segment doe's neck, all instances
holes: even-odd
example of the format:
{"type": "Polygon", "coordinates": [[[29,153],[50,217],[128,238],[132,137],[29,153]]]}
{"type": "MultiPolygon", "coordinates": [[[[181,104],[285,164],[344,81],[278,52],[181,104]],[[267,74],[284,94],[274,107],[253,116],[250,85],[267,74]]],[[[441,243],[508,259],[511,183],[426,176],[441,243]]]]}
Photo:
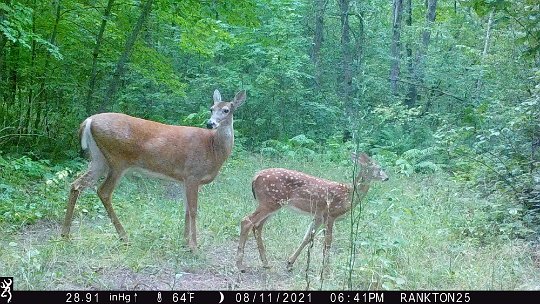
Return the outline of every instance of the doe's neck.
{"type": "Polygon", "coordinates": [[[234,143],[234,138],[233,121],[232,116],[230,119],[223,121],[215,131],[214,136],[213,146],[214,150],[220,154],[224,154],[227,158],[231,154],[234,143]]]}

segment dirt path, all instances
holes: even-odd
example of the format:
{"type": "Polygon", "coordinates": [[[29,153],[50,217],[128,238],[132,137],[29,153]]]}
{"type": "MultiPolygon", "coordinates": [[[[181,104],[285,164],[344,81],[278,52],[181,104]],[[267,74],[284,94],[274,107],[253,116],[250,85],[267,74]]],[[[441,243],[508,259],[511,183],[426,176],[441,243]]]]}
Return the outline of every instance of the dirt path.
{"type": "MultiPolygon", "coordinates": [[[[234,264],[234,259],[236,244],[232,241],[225,246],[208,247],[198,253],[202,262],[195,264],[203,267],[194,266],[178,269],[171,266],[171,262],[156,260],[154,264],[135,270],[125,264],[118,263],[114,266],[93,266],[84,268],[84,273],[77,273],[83,277],[91,276],[92,280],[83,280],[79,277],[66,275],[50,288],[58,290],[94,290],[106,288],[112,290],[208,290],[212,289],[231,290],[272,289],[272,290],[289,289],[298,277],[293,273],[286,271],[284,265],[276,265],[270,269],[266,270],[261,267],[255,250],[246,251],[246,262],[253,266],[245,273],[239,273],[234,264]]],[[[49,256],[56,256],[55,260],[44,260],[43,264],[48,264],[47,272],[70,272],[64,266],[71,263],[84,264],[84,260],[67,261],[60,249],[51,249],[53,243],[62,242],[59,238],[60,224],[56,222],[46,221],[40,221],[35,224],[26,226],[13,236],[13,241],[20,250],[23,256],[37,247],[41,251],[53,251],[49,256]]],[[[253,240],[247,244],[247,248],[256,249],[255,244],[253,240]]],[[[30,281],[30,286],[40,285],[30,281]]],[[[81,253],[82,258],[89,253],[81,253]]]]}

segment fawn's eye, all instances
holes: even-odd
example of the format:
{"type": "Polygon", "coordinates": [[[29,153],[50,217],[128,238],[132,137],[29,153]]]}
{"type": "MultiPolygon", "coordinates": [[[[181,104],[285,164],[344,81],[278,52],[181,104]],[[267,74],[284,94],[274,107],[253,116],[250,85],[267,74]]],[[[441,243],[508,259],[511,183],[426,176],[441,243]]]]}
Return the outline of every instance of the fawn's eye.
{"type": "Polygon", "coordinates": [[[223,109],[224,114],[225,113],[229,113],[230,110],[225,108],[226,109],[223,109]]]}

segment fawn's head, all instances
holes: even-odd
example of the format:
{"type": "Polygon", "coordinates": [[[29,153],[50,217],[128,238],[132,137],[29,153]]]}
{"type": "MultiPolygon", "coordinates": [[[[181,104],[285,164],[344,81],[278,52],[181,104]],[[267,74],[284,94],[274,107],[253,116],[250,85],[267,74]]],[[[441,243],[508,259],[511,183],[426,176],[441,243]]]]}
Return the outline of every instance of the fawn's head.
{"type": "Polygon", "coordinates": [[[350,157],[360,165],[360,169],[358,175],[358,180],[370,180],[387,181],[389,178],[385,172],[382,169],[379,164],[378,164],[365,153],[361,153],[357,156],[354,152],[350,157]]]}
{"type": "Polygon", "coordinates": [[[232,117],[235,110],[243,104],[246,98],[246,91],[241,91],[237,93],[232,101],[228,102],[222,101],[220,92],[216,89],[213,95],[213,99],[214,103],[210,109],[211,113],[211,116],[206,125],[208,129],[213,129],[217,128],[224,122],[228,122],[232,121],[232,117]]]}

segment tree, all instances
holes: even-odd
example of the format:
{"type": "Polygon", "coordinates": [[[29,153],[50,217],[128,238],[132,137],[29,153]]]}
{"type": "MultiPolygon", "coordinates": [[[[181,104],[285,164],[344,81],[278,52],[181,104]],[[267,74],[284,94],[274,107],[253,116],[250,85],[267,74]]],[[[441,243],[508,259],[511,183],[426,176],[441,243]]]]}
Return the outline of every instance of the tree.
{"type": "Polygon", "coordinates": [[[100,105],[99,112],[103,112],[106,108],[110,107],[114,94],[115,94],[121,78],[123,76],[125,67],[128,61],[140,31],[141,31],[142,27],[149,15],[152,7],[153,0],[147,0],[144,5],[141,9],[141,13],[137,21],[126,42],[122,53],[117,63],[111,80],[104,99],[100,105]]]}
{"type": "Polygon", "coordinates": [[[403,9],[402,0],[393,0],[392,19],[392,31],[391,54],[391,69],[390,74],[391,90],[394,95],[398,95],[398,83],[400,70],[401,52],[401,24],[403,9]]]}
{"type": "Polygon", "coordinates": [[[350,120],[353,115],[352,92],[352,54],[350,38],[349,11],[350,7],[349,0],[339,0],[341,27],[341,74],[339,79],[340,95],[342,96],[345,108],[346,117],[350,120]]]}
{"type": "Polygon", "coordinates": [[[85,104],[86,108],[86,113],[88,114],[91,112],[92,102],[94,96],[97,74],[98,73],[97,68],[98,58],[100,50],[102,44],[105,31],[106,25],[110,17],[114,1],[115,0],[108,0],[107,5],[104,11],[99,30],[97,35],[95,45],[92,52],[92,67],[91,72],[86,98],[85,104]]]}
{"type": "MultiPolygon", "coordinates": [[[[405,104],[409,107],[415,107],[418,92],[417,91],[417,87],[413,80],[408,85],[408,92],[405,100],[405,104]]],[[[408,75],[415,75],[413,52],[412,47],[410,42],[407,42],[406,47],[405,45],[406,51],[407,63],[408,75]]],[[[412,0],[405,0],[406,18],[405,22],[409,30],[411,30],[412,24],[412,0]]]]}
{"type": "Polygon", "coordinates": [[[315,81],[316,87],[320,86],[321,71],[320,62],[320,53],[322,45],[323,39],[324,21],[324,17],[327,4],[329,0],[314,0],[315,18],[315,27],[313,39],[313,46],[311,56],[314,65],[315,73],[315,81]]]}
{"type": "Polygon", "coordinates": [[[435,20],[437,3],[437,0],[427,0],[426,3],[427,4],[426,11],[426,24],[424,29],[422,33],[421,46],[417,52],[414,64],[412,69],[413,75],[413,81],[411,85],[414,88],[410,88],[409,93],[407,100],[407,105],[411,107],[414,106],[418,97],[416,86],[417,84],[422,85],[424,81],[424,63],[426,54],[429,46],[431,34],[431,29],[432,25],[435,20]]]}

